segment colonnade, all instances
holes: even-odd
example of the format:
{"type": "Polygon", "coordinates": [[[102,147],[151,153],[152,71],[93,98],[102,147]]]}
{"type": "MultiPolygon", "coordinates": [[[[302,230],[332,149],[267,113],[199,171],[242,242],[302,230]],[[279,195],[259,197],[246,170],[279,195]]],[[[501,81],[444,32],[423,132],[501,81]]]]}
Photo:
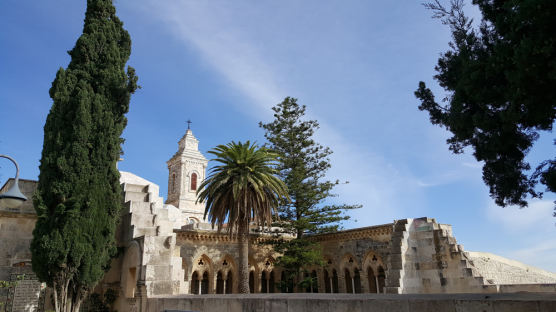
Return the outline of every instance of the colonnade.
{"type": "MultiPolygon", "coordinates": [[[[250,264],[249,281],[250,293],[257,293],[302,292],[317,293],[384,293],[385,282],[387,272],[383,263],[373,255],[372,261],[363,261],[362,265],[358,265],[352,256],[348,256],[345,261],[340,261],[338,265],[329,260],[327,266],[310,268],[306,274],[310,283],[305,287],[294,286],[296,282],[286,280],[286,272],[279,268],[275,268],[267,261],[263,270],[250,264]]],[[[212,261],[204,254],[199,263],[206,263],[204,267],[196,266],[189,276],[189,294],[226,294],[237,293],[238,285],[238,271],[234,260],[230,258],[229,264],[225,261],[226,267],[212,268],[212,261]]]]}

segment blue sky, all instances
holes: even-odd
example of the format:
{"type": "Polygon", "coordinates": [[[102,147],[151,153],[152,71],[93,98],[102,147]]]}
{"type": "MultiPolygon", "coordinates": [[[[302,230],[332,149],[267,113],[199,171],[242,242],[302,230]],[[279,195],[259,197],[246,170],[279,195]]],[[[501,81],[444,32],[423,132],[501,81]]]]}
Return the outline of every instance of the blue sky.
{"type": "MultiPolygon", "coordinates": [[[[387,223],[400,218],[428,216],[452,225],[456,237],[466,250],[491,252],[556,272],[556,219],[552,218],[553,195],[532,203],[525,209],[496,207],[481,179],[481,166],[470,154],[452,155],[444,141],[450,136],[446,131],[429,123],[427,114],[418,110],[418,102],[413,95],[419,81],[424,80],[441,96],[442,92],[432,79],[438,54],[446,50],[450,37],[449,31],[416,1],[256,1],[116,0],[117,13],[132,37],[133,49],[129,65],[135,67],[142,87],[132,98],[125,133],[124,160],[119,167],[160,184],[162,197],[166,196],[168,170],[165,163],[176,151],[178,141],[185,132],[187,118],[193,121],[192,128],[204,153],[214,146],[234,140],[255,140],[264,144],[263,132],[258,126],[259,121],[269,122],[272,117],[271,107],[287,96],[297,97],[299,103],[307,105],[307,116],[321,123],[315,139],[334,150],[329,178],[350,181],[336,189],[339,197],[333,201],[364,204],[344,226],[348,228],[387,223]]],[[[81,33],[86,1],[64,0],[33,1],[27,0],[5,0],[0,3],[0,117],[0,152],[15,157],[21,166],[21,178],[37,179],[42,146],[43,126],[51,104],[48,91],[58,68],[68,66],[68,53],[81,33]]],[[[534,163],[553,156],[552,134],[542,135],[529,157],[534,163]]],[[[1,161],[0,182],[13,175],[11,164],[1,161]]],[[[469,7],[470,14],[477,15],[476,9],[469,7]]]]}

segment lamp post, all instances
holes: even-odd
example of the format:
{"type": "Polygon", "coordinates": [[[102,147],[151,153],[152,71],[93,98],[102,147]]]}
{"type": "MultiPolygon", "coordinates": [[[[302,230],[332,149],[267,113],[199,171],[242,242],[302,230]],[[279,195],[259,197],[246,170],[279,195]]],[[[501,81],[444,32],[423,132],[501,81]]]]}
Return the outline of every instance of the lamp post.
{"type": "Polygon", "coordinates": [[[0,154],[0,158],[5,158],[13,162],[16,168],[16,174],[14,184],[4,193],[0,194],[0,208],[16,208],[22,204],[27,199],[21,192],[18,185],[19,179],[19,168],[17,163],[14,159],[9,156],[0,154]]]}

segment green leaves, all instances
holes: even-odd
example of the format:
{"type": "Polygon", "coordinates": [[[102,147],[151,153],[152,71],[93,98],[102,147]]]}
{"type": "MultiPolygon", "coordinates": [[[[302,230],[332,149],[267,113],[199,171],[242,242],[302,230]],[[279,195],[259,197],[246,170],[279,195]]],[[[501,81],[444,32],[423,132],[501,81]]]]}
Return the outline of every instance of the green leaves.
{"type": "Polygon", "coordinates": [[[288,200],[287,188],[281,180],[274,174],[278,173],[274,168],[277,163],[276,159],[277,155],[248,141],[244,143],[232,142],[226,145],[220,145],[208,152],[216,156],[213,160],[221,164],[212,168],[209,173],[209,177],[204,180],[197,192],[199,202],[206,202],[205,218],[208,215],[213,227],[215,223],[220,231],[225,221],[229,224],[227,230],[231,236],[245,219],[256,222],[261,226],[270,226],[272,219],[272,214],[280,202],[288,200]]]}
{"type": "Polygon", "coordinates": [[[556,115],[556,22],[553,17],[556,12],[556,2],[548,0],[502,1],[475,0],[483,15],[480,26],[476,30],[463,12],[463,0],[451,0],[451,8],[445,8],[437,1],[425,5],[452,30],[452,40],[449,50],[441,55],[435,68],[437,72],[435,78],[447,93],[445,107],[437,103],[431,90],[427,88],[424,82],[420,82],[415,95],[421,102],[419,109],[429,112],[431,123],[446,127],[453,135],[447,142],[451,151],[461,154],[465,147],[472,147],[476,160],[483,161],[483,180],[489,187],[491,195],[499,206],[514,205],[527,206],[527,198],[543,196],[535,187],[539,181],[552,191],[547,178],[555,168],[542,162],[534,173],[525,158],[542,130],[551,131],[556,115]]]}
{"type": "Polygon", "coordinates": [[[272,244],[275,249],[283,255],[277,259],[277,264],[285,269],[289,274],[288,280],[298,277],[303,268],[321,264],[322,258],[319,245],[311,240],[309,235],[337,231],[340,222],[349,218],[344,211],[362,207],[358,205],[330,205],[327,201],[336,196],[331,190],[338,184],[324,179],[327,171],[331,166],[328,157],[332,152],[329,148],[324,147],[313,140],[314,131],[319,128],[318,122],[314,120],[304,120],[306,106],[300,106],[295,98],[286,97],[283,102],[272,108],[274,112],[274,120],[268,124],[258,123],[266,131],[265,136],[268,141],[268,148],[278,155],[279,162],[276,168],[279,176],[283,179],[288,188],[291,202],[280,205],[278,209],[281,221],[275,225],[282,229],[282,233],[293,234],[297,238],[292,240],[284,240],[277,238],[272,244]]]}
{"type": "Polygon", "coordinates": [[[35,204],[38,217],[31,246],[33,268],[39,278],[52,286],[58,286],[69,281],[68,294],[68,298],[79,298],[92,289],[103,276],[115,249],[115,230],[121,204],[121,193],[116,163],[120,155],[120,137],[126,124],[125,114],[129,108],[130,95],[138,88],[134,68],[128,67],[125,71],[125,65],[130,55],[131,42],[129,35],[122,27],[122,23],[115,14],[115,9],[110,0],[88,0],[84,29],[74,48],[69,53],[72,58],[67,68],[59,70],[50,90],[53,103],[44,128],[44,142],[41,160],[38,190],[35,196],[35,204]]]}

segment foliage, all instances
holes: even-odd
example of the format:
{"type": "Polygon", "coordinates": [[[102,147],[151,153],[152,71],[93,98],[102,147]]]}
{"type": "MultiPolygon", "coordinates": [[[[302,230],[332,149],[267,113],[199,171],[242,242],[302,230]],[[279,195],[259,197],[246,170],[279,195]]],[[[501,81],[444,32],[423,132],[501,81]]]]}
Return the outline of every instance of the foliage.
{"type": "Polygon", "coordinates": [[[10,293],[9,292],[15,288],[19,282],[20,281],[25,279],[25,274],[18,274],[20,275],[16,275],[16,279],[12,281],[10,281],[0,280],[0,311],[4,311],[8,308],[9,300],[8,301],[4,301],[5,297],[3,296],[10,293]]]}
{"type": "Polygon", "coordinates": [[[85,303],[87,308],[86,311],[89,312],[112,312],[111,307],[117,298],[117,292],[109,287],[106,291],[103,296],[97,293],[90,294],[85,303]]]}
{"type": "Polygon", "coordinates": [[[452,34],[449,50],[441,54],[437,65],[435,78],[448,95],[443,100],[447,105],[437,103],[432,91],[421,81],[415,95],[422,102],[418,109],[428,111],[432,124],[444,126],[454,135],[446,141],[453,153],[462,153],[466,147],[472,147],[476,160],[484,162],[483,179],[490,190],[490,194],[500,206],[512,205],[527,206],[527,198],[534,198],[543,195],[535,187],[539,181],[551,191],[556,190],[556,160],[548,160],[540,164],[533,173],[525,157],[539,136],[539,131],[551,131],[556,114],[556,21],[556,2],[552,0],[521,0],[499,1],[474,0],[473,4],[478,5],[483,17],[478,29],[474,27],[471,19],[464,14],[462,0],[451,0],[451,8],[446,8],[437,1],[424,5],[434,11],[434,16],[450,27],[452,34]]]}
{"type": "Polygon", "coordinates": [[[217,157],[213,160],[220,164],[211,169],[208,178],[204,180],[197,192],[199,202],[206,202],[205,218],[208,217],[213,226],[217,225],[219,231],[223,228],[224,222],[228,222],[226,229],[231,237],[237,233],[240,248],[239,261],[239,293],[249,293],[248,248],[249,223],[254,222],[261,226],[270,226],[272,219],[272,215],[281,200],[287,200],[287,189],[283,182],[275,176],[276,170],[273,168],[276,162],[276,155],[247,141],[246,143],[236,142],[218,146],[209,152],[217,157]]]}
{"type": "Polygon", "coordinates": [[[331,149],[321,145],[313,140],[314,131],[320,127],[316,120],[304,120],[306,107],[298,104],[296,98],[286,97],[283,102],[273,107],[274,115],[274,121],[265,124],[260,121],[259,126],[266,130],[265,137],[268,141],[268,148],[278,154],[280,162],[277,168],[280,176],[288,187],[291,202],[282,204],[278,209],[281,221],[277,224],[285,233],[295,235],[295,240],[278,239],[273,242],[275,249],[284,255],[277,260],[277,265],[281,266],[286,269],[291,278],[300,277],[301,269],[313,265],[321,265],[322,259],[319,245],[310,239],[309,235],[338,231],[339,223],[350,218],[344,212],[351,209],[360,208],[360,205],[339,205],[329,204],[325,201],[336,196],[331,190],[340,182],[325,180],[326,172],[331,166],[328,156],[332,153],[331,149]]]}
{"type": "Polygon", "coordinates": [[[125,72],[125,65],[131,53],[131,39],[117,15],[111,0],[88,0],[83,32],[73,49],[67,53],[72,57],[67,69],[60,68],[50,90],[53,103],[44,128],[44,142],[40,167],[38,189],[34,199],[38,217],[31,246],[33,268],[39,279],[53,288],[56,311],[77,311],[82,300],[103,276],[116,249],[114,240],[121,202],[121,192],[116,164],[121,152],[120,145],[123,141],[120,137],[127,123],[125,116],[129,108],[130,95],[137,89],[135,70],[129,66],[125,72]]]}

